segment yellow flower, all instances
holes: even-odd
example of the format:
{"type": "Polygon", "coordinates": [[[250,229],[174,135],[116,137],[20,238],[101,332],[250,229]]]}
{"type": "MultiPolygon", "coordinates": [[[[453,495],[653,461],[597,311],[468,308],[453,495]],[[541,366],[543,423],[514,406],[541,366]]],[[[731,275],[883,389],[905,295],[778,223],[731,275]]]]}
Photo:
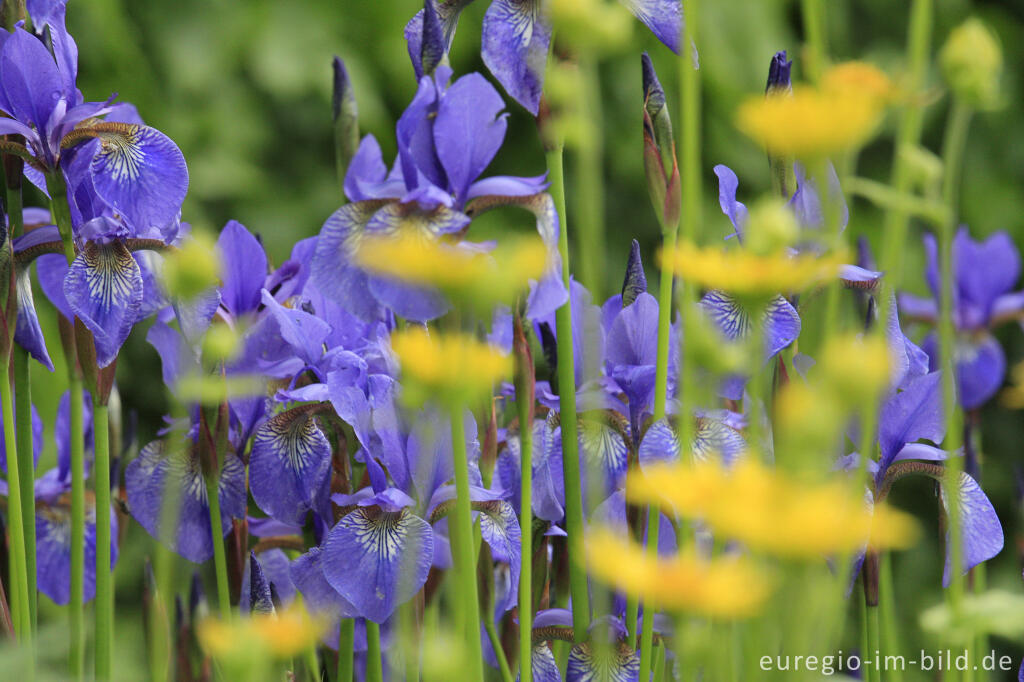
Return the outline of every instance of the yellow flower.
{"type": "Polygon", "coordinates": [[[874,132],[882,112],[882,102],[875,91],[850,88],[844,78],[838,79],[844,86],[820,90],[806,87],[795,87],[792,94],[783,93],[751,97],[739,107],[736,117],[736,125],[743,132],[763,145],[773,153],[808,158],[829,156],[864,144],[874,132]]]}
{"type": "Polygon", "coordinates": [[[215,242],[204,232],[195,231],[179,248],[168,253],[164,258],[161,275],[164,286],[169,293],[178,298],[185,300],[191,300],[209,289],[218,285],[222,267],[215,242]]]}
{"type": "Polygon", "coordinates": [[[741,618],[755,615],[770,593],[770,580],[750,560],[742,557],[705,560],[688,553],[668,558],[651,557],[643,547],[618,535],[609,529],[598,529],[589,534],[586,544],[588,566],[596,577],[629,594],[652,599],[662,608],[687,611],[714,618],[741,618]]]}
{"type": "Polygon", "coordinates": [[[1014,409],[1020,409],[1024,408],[1024,362],[1020,362],[1013,366],[1010,371],[1011,379],[1011,386],[1005,389],[1001,395],[1001,401],[1007,408],[1014,409]]]}
{"type": "Polygon", "coordinates": [[[750,456],[728,469],[711,461],[694,465],[666,464],[647,468],[643,474],[627,480],[627,497],[638,502],[668,502],[683,516],[702,520],[717,537],[739,541],[751,548],[779,556],[798,558],[816,558],[826,554],[856,551],[866,545],[879,549],[905,547],[913,542],[917,528],[910,517],[883,504],[871,506],[841,476],[815,484],[799,480],[783,472],[766,468],[750,456]]]}
{"type": "Polygon", "coordinates": [[[511,375],[513,363],[512,358],[493,345],[479,342],[472,336],[460,333],[432,335],[418,326],[392,335],[391,344],[400,362],[404,387],[413,403],[431,397],[445,399],[451,402],[460,403],[474,399],[488,393],[496,383],[511,375]]]}
{"type": "Polygon", "coordinates": [[[302,606],[295,605],[273,614],[237,617],[230,621],[213,618],[208,618],[199,623],[197,633],[201,645],[211,656],[221,659],[269,658],[275,660],[286,660],[315,644],[326,629],[326,624],[322,619],[311,616],[302,606]]]}
{"type": "Polygon", "coordinates": [[[672,252],[660,254],[662,269],[670,269],[681,277],[706,288],[723,290],[736,295],[766,296],[780,292],[795,293],[835,278],[844,259],[842,254],[834,254],[820,257],[808,254],[789,256],[783,253],[760,255],[741,249],[725,251],[719,248],[700,248],[691,243],[683,242],[672,252]]]}
{"type": "Polygon", "coordinates": [[[865,62],[851,61],[835,65],[823,74],[821,81],[821,91],[835,93],[850,92],[861,93],[866,96],[875,98],[877,104],[885,104],[892,100],[896,93],[895,87],[887,75],[876,67],[865,62]]]}
{"type": "Polygon", "coordinates": [[[499,247],[491,254],[439,240],[417,230],[404,230],[395,235],[369,237],[357,249],[355,259],[367,270],[415,285],[436,287],[453,297],[489,307],[496,302],[508,302],[520,291],[526,288],[530,280],[540,278],[548,265],[548,252],[540,238],[523,239],[499,247]]]}

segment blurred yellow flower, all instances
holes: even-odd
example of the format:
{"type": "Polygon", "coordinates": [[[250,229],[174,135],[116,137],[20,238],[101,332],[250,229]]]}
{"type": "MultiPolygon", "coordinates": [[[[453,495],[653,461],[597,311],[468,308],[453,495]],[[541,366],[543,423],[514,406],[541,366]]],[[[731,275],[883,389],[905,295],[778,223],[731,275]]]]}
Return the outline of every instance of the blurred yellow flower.
{"type": "Polygon", "coordinates": [[[863,399],[874,397],[889,384],[891,376],[890,371],[891,352],[885,340],[877,336],[862,337],[851,335],[842,335],[829,339],[822,354],[820,365],[823,378],[840,398],[848,402],[857,402],[863,399]]]}
{"type": "Polygon", "coordinates": [[[825,554],[851,552],[868,545],[877,549],[907,547],[915,540],[916,526],[912,518],[883,504],[871,506],[846,478],[838,475],[830,480],[811,483],[765,466],[748,456],[728,469],[714,462],[700,462],[693,465],[666,464],[645,468],[643,475],[627,479],[627,496],[635,502],[669,502],[681,516],[702,520],[717,537],[739,541],[753,549],[779,556],[797,558],[816,558],[825,554]]]}
{"type": "Polygon", "coordinates": [[[820,87],[822,91],[835,93],[852,92],[875,98],[876,102],[884,105],[893,99],[896,94],[896,90],[893,83],[884,72],[869,63],[857,61],[849,61],[832,66],[823,74],[820,87]]]}
{"type": "Polygon", "coordinates": [[[403,384],[409,399],[416,403],[431,397],[461,403],[488,393],[496,383],[511,375],[513,364],[512,358],[493,345],[481,342],[469,335],[458,333],[432,335],[422,328],[416,327],[392,335],[391,344],[400,362],[403,384]]]}
{"type": "Polygon", "coordinates": [[[701,248],[683,241],[674,251],[660,254],[660,264],[663,269],[670,269],[681,277],[706,288],[722,290],[740,296],[770,296],[780,292],[795,293],[836,278],[841,264],[846,261],[842,253],[819,256],[804,254],[790,256],[783,253],[760,255],[741,249],[701,248]]]}
{"type": "Polygon", "coordinates": [[[884,102],[878,95],[883,82],[865,68],[848,66],[840,71],[833,71],[827,88],[795,87],[792,94],[781,93],[750,97],[738,108],[735,125],[743,132],[775,154],[783,154],[806,158],[824,157],[860,146],[870,138],[879,122],[884,102]]]}
{"type": "Polygon", "coordinates": [[[703,560],[690,553],[667,558],[654,558],[640,545],[622,537],[611,530],[602,528],[589,533],[586,543],[588,565],[595,577],[629,594],[654,600],[660,608],[687,611],[714,618],[741,618],[755,615],[771,591],[771,581],[751,560],[741,557],[703,560]]]}
{"type": "Polygon", "coordinates": [[[188,301],[218,285],[222,266],[214,240],[204,232],[194,231],[191,237],[185,240],[178,249],[169,251],[164,258],[160,274],[164,286],[168,293],[177,298],[188,301]]]}
{"type": "Polygon", "coordinates": [[[367,270],[415,285],[436,287],[454,298],[490,307],[496,302],[508,302],[520,291],[527,287],[531,279],[540,279],[548,265],[548,250],[539,238],[520,239],[499,247],[490,253],[437,239],[417,230],[404,230],[395,235],[368,237],[357,249],[355,259],[367,270]]]}
{"type": "Polygon", "coordinates": [[[1001,395],[1001,402],[1007,407],[1011,409],[1024,409],[1024,362],[1019,362],[1010,369],[1010,380],[1011,386],[1005,389],[1001,395]]]}
{"type": "Polygon", "coordinates": [[[311,615],[301,605],[293,605],[274,614],[237,617],[229,621],[211,617],[199,622],[197,633],[200,644],[214,658],[231,660],[236,659],[268,658],[275,660],[286,660],[315,644],[326,629],[327,623],[311,615]]]}

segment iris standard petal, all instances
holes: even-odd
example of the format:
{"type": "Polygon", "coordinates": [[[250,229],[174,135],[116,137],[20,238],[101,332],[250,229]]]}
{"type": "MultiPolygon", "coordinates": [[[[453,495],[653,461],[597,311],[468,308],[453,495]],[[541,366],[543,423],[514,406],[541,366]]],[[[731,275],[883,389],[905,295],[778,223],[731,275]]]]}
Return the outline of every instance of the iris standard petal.
{"type": "Polygon", "coordinates": [[[743,231],[746,224],[748,212],[746,206],[742,203],[737,201],[736,196],[739,182],[735,173],[725,165],[719,164],[714,167],[714,171],[719,180],[719,201],[722,212],[728,217],[734,228],[733,236],[739,237],[742,241],[743,231]]]}
{"type": "Polygon", "coordinates": [[[301,524],[309,510],[313,509],[315,495],[330,474],[331,460],[331,446],[319,427],[316,417],[308,409],[296,408],[276,415],[265,422],[255,431],[249,463],[249,482],[254,500],[263,511],[274,518],[285,522],[301,524]]]}
{"type": "Polygon", "coordinates": [[[484,63],[510,96],[535,116],[538,112],[551,36],[551,28],[544,19],[541,0],[493,0],[484,16],[481,37],[481,52],[484,63]]]}
{"type": "Polygon", "coordinates": [[[341,519],[328,534],[323,546],[323,569],[328,582],[367,619],[379,623],[384,622],[398,606],[412,597],[425,583],[433,555],[433,534],[429,525],[406,508],[392,513],[373,506],[357,508],[341,519]]]}
{"type": "Polygon", "coordinates": [[[99,152],[92,160],[90,170],[95,191],[105,202],[128,219],[137,229],[162,228],[177,219],[188,188],[189,177],[183,154],[171,139],[154,128],[133,124],[123,124],[123,131],[102,134],[99,152]]]}
{"type": "Polygon", "coordinates": [[[287,308],[276,301],[267,290],[262,289],[262,302],[277,324],[280,336],[293,351],[295,355],[308,364],[315,364],[324,353],[323,343],[331,331],[330,325],[313,314],[293,308],[287,308]]]}
{"type": "Polygon", "coordinates": [[[470,185],[490,163],[501,146],[507,129],[507,115],[501,115],[505,105],[496,89],[479,73],[472,73],[460,78],[448,88],[438,107],[437,115],[434,120],[433,133],[439,159],[444,168],[457,205],[461,205],[465,200],[470,185]]]}
{"type": "Polygon", "coordinates": [[[1002,347],[998,340],[984,331],[980,336],[961,340],[957,345],[956,353],[959,395],[961,403],[965,409],[974,409],[980,407],[993,397],[1002,386],[1006,371],[1006,358],[1002,347]]]}
{"type": "Polygon", "coordinates": [[[885,401],[880,412],[879,437],[881,456],[878,477],[883,476],[889,465],[905,444],[923,439],[939,444],[946,433],[941,400],[941,372],[934,372],[907,381],[899,392],[885,401]]]}
{"type": "Polygon", "coordinates": [[[221,294],[222,302],[229,312],[236,316],[253,311],[257,308],[260,302],[260,293],[266,279],[268,266],[266,254],[260,241],[240,223],[231,219],[221,231],[217,243],[217,247],[222,265],[222,279],[221,294]]]}
{"type": "MultiPolygon", "coordinates": [[[[997,555],[1003,547],[1004,539],[1001,524],[992,504],[975,480],[966,473],[961,473],[957,492],[962,536],[962,570],[964,574],[973,567],[997,555]]],[[[943,576],[943,584],[948,587],[951,579],[951,560],[947,530],[947,548],[943,576]]],[[[948,499],[943,491],[942,502],[948,513],[948,499]]]]}
{"type": "Polygon", "coordinates": [[[121,241],[105,243],[88,242],[72,262],[64,281],[63,293],[72,311],[94,335],[98,365],[104,368],[113,361],[135,322],[143,297],[143,282],[139,265],[121,241]]]}
{"type": "Polygon", "coordinates": [[[30,125],[41,134],[46,131],[54,109],[64,93],[63,80],[53,57],[41,41],[19,27],[7,38],[0,53],[0,80],[11,117],[26,125],[30,125]]]}
{"type": "Polygon", "coordinates": [[[1020,277],[1021,263],[1019,251],[1010,236],[1004,231],[995,232],[983,242],[972,240],[966,227],[961,227],[958,231],[953,244],[957,288],[960,295],[960,303],[974,306],[979,310],[982,320],[989,320],[994,304],[998,297],[1010,291],[1020,277]]]}

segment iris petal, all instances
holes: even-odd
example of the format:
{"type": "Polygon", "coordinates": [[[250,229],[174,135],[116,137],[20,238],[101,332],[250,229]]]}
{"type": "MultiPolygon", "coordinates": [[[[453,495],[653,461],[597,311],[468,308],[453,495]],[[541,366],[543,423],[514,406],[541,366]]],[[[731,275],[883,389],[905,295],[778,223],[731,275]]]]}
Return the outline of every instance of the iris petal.
{"type": "Polygon", "coordinates": [[[496,601],[494,608],[497,617],[517,604],[521,557],[521,538],[519,522],[514,509],[508,502],[500,502],[497,511],[484,511],[480,513],[480,524],[481,536],[491,549],[494,559],[508,563],[510,568],[510,581],[502,599],[496,601]]]}
{"type": "MultiPolygon", "coordinates": [[[[976,565],[997,555],[1003,547],[1004,537],[1000,522],[992,504],[974,479],[966,473],[961,473],[957,499],[959,508],[962,538],[962,569],[964,573],[976,565]]],[[[948,586],[951,579],[951,561],[947,531],[947,550],[943,578],[943,586],[948,586]]],[[[948,511],[948,500],[943,492],[942,500],[944,506],[948,511]]]]}
{"type": "MultiPolygon", "coordinates": [[[[163,542],[167,534],[160,529],[165,488],[171,488],[178,498],[179,510],[173,542],[169,543],[170,548],[190,561],[201,563],[214,556],[206,484],[197,459],[182,452],[168,453],[163,441],[154,441],[144,447],[137,458],[128,464],[125,473],[128,502],[132,515],[153,537],[163,542]]],[[[245,472],[243,463],[234,455],[228,454],[222,463],[218,490],[222,514],[222,537],[231,529],[231,518],[242,518],[245,514],[245,472]]]]}
{"type": "Polygon", "coordinates": [[[18,311],[14,339],[16,343],[24,349],[41,364],[52,372],[54,367],[47,350],[44,336],[38,318],[35,307],[29,270],[25,269],[18,274],[16,282],[18,311]]]}
{"type": "Polygon", "coordinates": [[[143,297],[143,282],[139,265],[122,242],[113,241],[106,244],[88,242],[72,262],[64,281],[63,292],[72,311],[95,336],[98,366],[104,367],[113,361],[136,321],[143,297]]]}
{"type": "Polygon", "coordinates": [[[182,152],[169,137],[151,127],[133,124],[123,124],[123,132],[102,133],[99,153],[92,159],[90,170],[95,191],[109,205],[124,216],[138,229],[162,228],[177,219],[188,187],[188,172],[182,152]]]}
{"type": "Polygon", "coordinates": [[[569,654],[565,682],[636,682],[639,678],[639,654],[624,643],[619,643],[604,647],[595,647],[589,642],[583,642],[572,647],[569,654]]]}
{"type": "Polygon", "coordinates": [[[353,265],[353,255],[358,244],[365,232],[367,223],[383,204],[378,201],[348,203],[330,216],[322,227],[311,264],[311,276],[313,284],[327,297],[335,301],[344,309],[368,321],[379,319],[383,310],[369,291],[367,274],[353,265]]]}
{"type": "Polygon", "coordinates": [[[268,420],[256,430],[249,463],[249,481],[254,500],[261,509],[273,518],[290,523],[301,523],[307,512],[314,507],[314,496],[330,473],[331,447],[312,414],[300,408],[279,414],[268,420]]]}
{"type": "Polygon", "coordinates": [[[341,519],[328,534],[323,547],[324,573],[329,583],[367,619],[380,623],[386,620],[398,606],[412,597],[425,583],[433,555],[433,534],[429,525],[406,509],[393,512],[384,511],[377,507],[359,507],[341,519]]]}
{"type": "Polygon", "coordinates": [[[538,112],[552,28],[544,21],[540,0],[493,0],[484,17],[481,36],[483,61],[508,94],[534,115],[538,112]]]}

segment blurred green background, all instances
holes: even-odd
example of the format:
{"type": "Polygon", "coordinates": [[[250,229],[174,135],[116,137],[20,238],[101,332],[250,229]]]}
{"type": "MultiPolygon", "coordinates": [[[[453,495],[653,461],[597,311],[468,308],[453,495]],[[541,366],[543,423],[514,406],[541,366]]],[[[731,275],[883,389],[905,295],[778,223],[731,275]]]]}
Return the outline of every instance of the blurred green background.
{"type": "MultiPolygon", "coordinates": [[[[95,1],[70,3],[67,23],[80,48],[80,86],[87,99],[101,99],[113,92],[136,105],[145,120],[177,140],[189,164],[191,182],[183,219],[212,233],[233,217],[261,236],[275,264],[282,262],[295,240],[315,234],[339,202],[331,129],[331,57],[336,54],[345,59],[357,92],[362,132],[375,134],[388,161],[395,155],[394,124],[416,88],[402,35],[404,24],[422,5],[414,0],[309,0],[301,2],[202,0],[95,1]]],[[[743,97],[762,92],[769,59],[776,50],[789,49],[796,79],[800,78],[801,25],[798,4],[792,0],[722,0],[702,3],[699,48],[703,87],[704,238],[711,241],[732,231],[718,207],[713,164],[727,163],[741,178],[740,199],[748,202],[770,187],[767,164],[760,149],[733,129],[732,114],[743,97]]],[[[963,218],[977,237],[1004,228],[1024,243],[1024,110],[1020,107],[1024,48],[1024,3],[937,0],[934,50],[953,27],[971,13],[981,16],[999,34],[1005,52],[1004,109],[975,117],[964,167],[963,218]]],[[[633,44],[603,58],[600,65],[606,195],[602,198],[607,236],[606,294],[619,287],[629,239],[640,239],[652,283],[657,280],[652,261],[660,236],[645,188],[642,161],[640,50],[649,50],[676,112],[676,60],[638,22],[632,22],[633,44]]],[[[1020,416],[994,404],[984,411],[985,483],[1006,528],[1006,548],[991,565],[991,582],[1016,590],[1021,588],[1017,542],[1021,527],[1014,468],[1023,463],[1024,424],[1020,416]]],[[[906,29],[906,3],[889,0],[837,0],[827,3],[829,53],[834,60],[866,59],[899,80],[906,29]]],[[[120,361],[119,380],[125,407],[138,413],[142,443],[154,434],[166,409],[156,353],[144,342],[145,326],[139,326],[128,343],[120,361]]],[[[907,616],[937,601],[941,569],[935,524],[927,542],[897,557],[897,576],[905,576],[898,607],[907,616]]],[[[537,175],[545,169],[533,119],[508,99],[511,117],[506,144],[487,173],[537,175]]],[[[479,27],[488,2],[477,0],[464,11],[450,56],[456,74],[485,70],[479,56],[479,27]]],[[[878,138],[860,155],[857,174],[887,181],[892,154],[890,118],[878,138]]],[[[35,370],[36,399],[49,428],[64,374],[35,370]]],[[[865,234],[878,244],[879,213],[864,201],[851,199],[851,235],[865,234]]],[[[932,485],[903,485],[896,502],[921,510],[921,519],[932,518],[936,502],[932,485]]],[[[923,290],[922,255],[916,227],[902,280],[907,288],[923,290]]],[[[941,139],[947,104],[944,98],[929,108],[924,142],[935,151],[941,139]]],[[[1020,330],[1015,326],[1000,331],[1011,361],[1024,358],[1020,330]]],[[[520,216],[492,218],[488,229],[529,229],[520,216]]],[[[573,192],[574,158],[568,158],[568,191],[573,192]]],[[[939,78],[934,72],[929,79],[939,96],[939,78]]]]}

